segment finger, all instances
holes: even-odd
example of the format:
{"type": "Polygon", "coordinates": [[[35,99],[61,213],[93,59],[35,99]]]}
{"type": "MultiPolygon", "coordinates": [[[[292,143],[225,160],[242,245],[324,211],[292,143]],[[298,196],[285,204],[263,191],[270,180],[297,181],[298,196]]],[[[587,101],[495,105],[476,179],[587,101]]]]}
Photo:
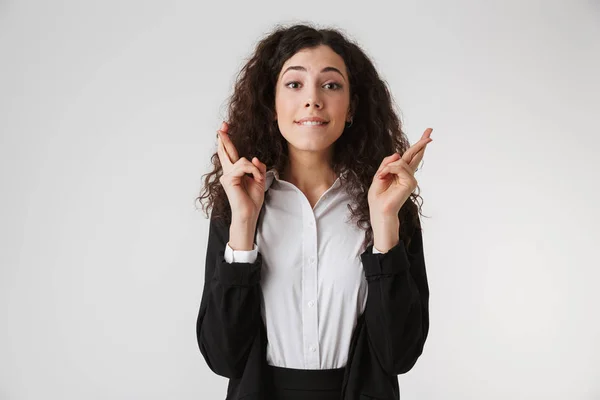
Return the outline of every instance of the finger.
{"type": "Polygon", "coordinates": [[[393,153],[393,154],[389,156],[384,158],[381,163],[376,173],[377,174],[386,166],[391,163],[397,161],[400,157],[399,153],[393,153]]]}
{"type": "Polygon", "coordinates": [[[425,147],[415,155],[411,161],[409,165],[409,166],[413,173],[416,172],[417,169],[423,158],[426,147],[425,147]]]}
{"type": "Polygon", "coordinates": [[[217,151],[219,160],[224,169],[231,164],[228,155],[227,155],[220,138],[220,133],[217,133],[218,137],[217,142],[218,146],[217,147],[217,151]]]}
{"type": "Polygon", "coordinates": [[[427,137],[422,139],[417,142],[412,146],[403,154],[402,159],[408,164],[410,164],[415,155],[419,152],[429,143],[433,141],[433,139],[427,137]]]}
{"type": "Polygon", "coordinates": [[[244,174],[249,174],[253,175],[254,179],[258,181],[263,181],[263,175],[257,166],[250,162],[243,157],[234,165],[231,175],[236,177],[240,177],[246,175],[244,174]]]}
{"type": "Polygon", "coordinates": [[[221,139],[223,142],[224,147],[232,163],[236,163],[240,157],[234,145],[229,136],[228,131],[228,125],[224,122],[222,126],[227,127],[227,130],[220,129],[221,139]]]}
{"type": "Polygon", "coordinates": [[[223,145],[223,143],[220,138],[220,134],[219,133],[218,144],[218,156],[221,164],[224,170],[224,172],[229,171],[229,170],[233,163],[231,161],[223,145]]]}
{"type": "Polygon", "coordinates": [[[266,164],[262,163],[257,157],[255,157],[252,159],[252,163],[257,166],[263,175],[264,176],[266,175],[266,171],[267,169],[266,164]]]}
{"type": "Polygon", "coordinates": [[[403,155],[404,158],[407,163],[410,163],[411,159],[413,158],[415,154],[419,152],[423,146],[432,141],[430,137],[433,130],[432,128],[427,128],[424,132],[420,140],[408,149],[403,155]]]}
{"type": "Polygon", "coordinates": [[[430,138],[430,136],[433,130],[432,128],[427,128],[424,132],[421,138],[422,139],[426,138],[430,138]]]}
{"type": "Polygon", "coordinates": [[[396,174],[405,173],[413,177],[413,172],[407,164],[401,159],[396,162],[386,165],[378,175],[379,178],[385,178],[386,175],[390,173],[396,174]]]}

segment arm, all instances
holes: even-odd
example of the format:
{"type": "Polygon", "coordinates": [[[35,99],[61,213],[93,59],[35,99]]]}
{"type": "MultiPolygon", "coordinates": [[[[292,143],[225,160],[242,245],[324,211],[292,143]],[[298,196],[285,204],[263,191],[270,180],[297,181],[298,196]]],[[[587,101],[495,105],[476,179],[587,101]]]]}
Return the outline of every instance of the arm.
{"type": "Polygon", "coordinates": [[[397,375],[408,372],[414,365],[422,352],[429,328],[429,314],[428,310],[429,292],[424,259],[421,228],[419,223],[412,235],[410,246],[406,249],[403,239],[385,253],[376,254],[370,245],[361,256],[368,285],[368,295],[365,313],[365,320],[370,345],[383,368],[389,375],[397,375]]]}
{"type": "Polygon", "coordinates": [[[258,253],[254,262],[236,262],[228,263],[225,259],[225,252],[229,237],[228,229],[221,220],[210,219],[210,224],[205,267],[205,280],[201,303],[196,326],[197,339],[200,350],[210,369],[217,374],[229,378],[240,377],[243,372],[251,346],[258,332],[261,321],[260,299],[260,276],[262,261],[261,253],[258,253]]]}

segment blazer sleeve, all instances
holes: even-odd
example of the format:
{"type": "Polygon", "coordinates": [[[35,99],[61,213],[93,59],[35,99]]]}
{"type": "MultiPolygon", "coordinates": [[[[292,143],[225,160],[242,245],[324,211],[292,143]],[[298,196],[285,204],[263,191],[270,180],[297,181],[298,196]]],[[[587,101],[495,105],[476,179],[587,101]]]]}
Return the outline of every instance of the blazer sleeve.
{"type": "Polygon", "coordinates": [[[214,373],[229,378],[238,378],[242,376],[251,346],[257,335],[261,321],[261,296],[260,285],[262,257],[258,252],[255,262],[238,262],[228,263],[224,256],[226,245],[229,239],[229,228],[223,221],[211,218],[210,222],[205,267],[205,276],[203,292],[196,327],[197,339],[200,351],[209,367],[214,373]]]}
{"type": "Polygon", "coordinates": [[[391,375],[399,375],[409,371],[422,353],[429,329],[429,290],[425,266],[420,221],[411,237],[410,246],[406,247],[403,239],[386,253],[381,254],[373,253],[370,245],[361,255],[365,276],[368,283],[368,292],[365,312],[365,322],[370,345],[384,370],[391,375]]]}

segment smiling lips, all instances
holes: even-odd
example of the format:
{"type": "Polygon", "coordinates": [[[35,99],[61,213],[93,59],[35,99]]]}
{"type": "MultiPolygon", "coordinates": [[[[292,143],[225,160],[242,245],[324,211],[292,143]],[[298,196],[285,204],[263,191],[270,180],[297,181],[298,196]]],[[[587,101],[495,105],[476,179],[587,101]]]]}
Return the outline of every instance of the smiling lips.
{"type": "Polygon", "coordinates": [[[311,127],[317,127],[324,126],[328,124],[328,121],[324,120],[323,118],[315,117],[307,117],[295,122],[297,125],[311,127]]]}

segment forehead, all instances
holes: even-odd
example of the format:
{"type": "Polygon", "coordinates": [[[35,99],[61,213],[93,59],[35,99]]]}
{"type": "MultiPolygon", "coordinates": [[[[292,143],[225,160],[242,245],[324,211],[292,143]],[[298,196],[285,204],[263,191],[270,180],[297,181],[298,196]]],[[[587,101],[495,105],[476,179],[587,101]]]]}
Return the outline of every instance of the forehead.
{"type": "Polygon", "coordinates": [[[328,66],[335,67],[341,71],[346,77],[347,75],[346,66],[342,58],[328,46],[324,45],[312,48],[306,48],[299,51],[287,60],[283,65],[280,73],[290,66],[301,66],[307,69],[308,72],[318,72],[323,68],[328,66]]]}

